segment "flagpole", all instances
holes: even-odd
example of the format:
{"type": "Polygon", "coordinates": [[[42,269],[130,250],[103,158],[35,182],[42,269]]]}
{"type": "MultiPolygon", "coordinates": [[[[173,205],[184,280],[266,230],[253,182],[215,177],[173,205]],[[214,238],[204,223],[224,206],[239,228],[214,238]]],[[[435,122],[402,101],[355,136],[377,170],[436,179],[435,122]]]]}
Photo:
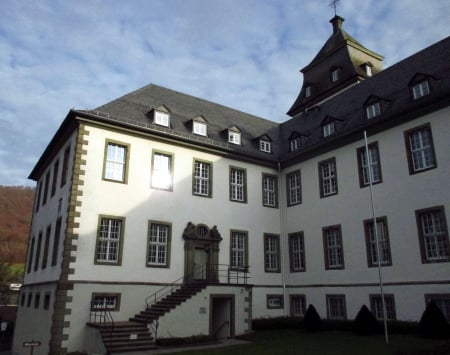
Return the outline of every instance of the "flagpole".
{"type": "Polygon", "coordinates": [[[372,187],[372,172],[371,159],[369,153],[367,137],[366,131],[364,130],[365,149],[366,157],[366,161],[368,170],[369,180],[369,186],[371,202],[372,214],[373,224],[373,228],[375,235],[376,246],[377,254],[377,262],[379,279],[381,298],[382,303],[383,319],[385,339],[386,344],[389,344],[389,340],[387,324],[387,315],[384,294],[382,275],[381,268],[381,260],[380,245],[378,235],[378,230],[375,213],[375,208],[373,192],[372,187]]]}

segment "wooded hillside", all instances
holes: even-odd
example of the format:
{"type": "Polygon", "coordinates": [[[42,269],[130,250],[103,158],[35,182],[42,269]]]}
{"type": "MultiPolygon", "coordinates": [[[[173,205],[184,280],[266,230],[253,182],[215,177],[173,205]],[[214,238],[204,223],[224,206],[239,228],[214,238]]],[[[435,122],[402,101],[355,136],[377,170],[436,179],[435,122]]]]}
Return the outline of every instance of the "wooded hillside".
{"type": "Polygon", "coordinates": [[[35,189],[30,187],[10,186],[0,186],[0,263],[24,263],[26,258],[27,242],[32,213],[35,189]]]}

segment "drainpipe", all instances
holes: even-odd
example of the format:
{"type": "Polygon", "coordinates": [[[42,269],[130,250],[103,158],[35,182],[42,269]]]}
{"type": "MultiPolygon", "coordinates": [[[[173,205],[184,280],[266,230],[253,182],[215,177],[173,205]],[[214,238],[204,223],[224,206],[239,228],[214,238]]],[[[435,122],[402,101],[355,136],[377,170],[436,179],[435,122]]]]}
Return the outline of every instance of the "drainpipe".
{"type": "Polygon", "coordinates": [[[283,200],[281,172],[281,165],[278,161],[278,178],[279,182],[278,186],[279,206],[280,214],[279,212],[280,232],[280,259],[281,273],[281,277],[283,292],[283,316],[285,317],[287,316],[286,307],[287,304],[286,299],[286,284],[285,280],[284,249],[284,235],[283,210],[283,200]]]}

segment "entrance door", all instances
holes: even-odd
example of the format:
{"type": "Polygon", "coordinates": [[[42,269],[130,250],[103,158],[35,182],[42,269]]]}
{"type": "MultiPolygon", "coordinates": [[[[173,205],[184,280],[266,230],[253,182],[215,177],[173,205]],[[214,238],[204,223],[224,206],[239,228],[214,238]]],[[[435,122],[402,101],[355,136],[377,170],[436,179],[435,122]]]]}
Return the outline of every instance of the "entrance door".
{"type": "Polygon", "coordinates": [[[233,296],[229,296],[219,295],[221,296],[211,295],[212,308],[210,324],[210,335],[218,339],[223,339],[235,336],[234,335],[234,300],[233,296]]]}
{"type": "Polygon", "coordinates": [[[194,251],[194,279],[197,280],[206,280],[207,278],[208,254],[207,250],[203,248],[195,248],[194,251]]]}

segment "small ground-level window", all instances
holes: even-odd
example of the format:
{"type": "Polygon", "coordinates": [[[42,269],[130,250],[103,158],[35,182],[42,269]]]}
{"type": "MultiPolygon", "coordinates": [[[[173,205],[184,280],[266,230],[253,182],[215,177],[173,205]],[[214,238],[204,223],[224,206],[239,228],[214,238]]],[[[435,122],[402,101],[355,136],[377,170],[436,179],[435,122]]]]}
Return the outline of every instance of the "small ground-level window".
{"type": "Polygon", "coordinates": [[[118,311],[120,308],[120,293],[93,293],[92,296],[91,306],[91,310],[96,311],[94,310],[99,310],[118,311]]]}
{"type": "Polygon", "coordinates": [[[267,308],[270,309],[276,309],[283,308],[283,295],[267,295],[267,308]]]}

